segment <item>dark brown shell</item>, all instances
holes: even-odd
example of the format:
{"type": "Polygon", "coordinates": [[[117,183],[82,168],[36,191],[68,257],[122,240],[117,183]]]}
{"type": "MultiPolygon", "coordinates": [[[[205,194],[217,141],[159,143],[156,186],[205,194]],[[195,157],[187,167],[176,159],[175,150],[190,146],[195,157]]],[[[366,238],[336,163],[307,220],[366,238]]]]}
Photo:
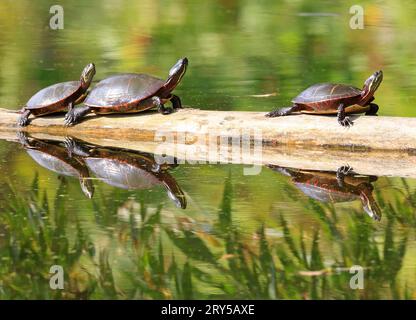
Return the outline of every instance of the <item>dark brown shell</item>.
{"type": "Polygon", "coordinates": [[[316,84],[308,88],[302,92],[296,97],[292,101],[293,103],[302,104],[306,104],[329,101],[336,101],[341,99],[350,98],[356,97],[361,95],[362,91],[355,87],[347,85],[342,84],[324,83],[319,83],[321,84],[316,84]]]}
{"type": "Polygon", "coordinates": [[[42,151],[43,150],[27,149],[27,153],[40,165],[45,168],[59,174],[67,176],[78,177],[80,175],[77,169],[73,167],[70,163],[63,160],[55,156],[42,151]]]}
{"type": "Polygon", "coordinates": [[[81,85],[81,81],[71,81],[55,84],[41,90],[31,97],[27,103],[26,106],[27,109],[35,109],[47,107],[51,105],[54,105],[60,102],[74,94],[79,89],[81,85]]]}
{"type": "Polygon", "coordinates": [[[359,198],[359,185],[366,185],[371,186],[370,182],[374,181],[373,177],[363,176],[345,176],[344,180],[345,186],[343,187],[340,186],[334,172],[300,170],[297,177],[294,180],[295,185],[305,194],[314,199],[325,202],[343,202],[352,201],[359,198]]]}
{"type": "Polygon", "coordinates": [[[119,188],[131,190],[138,189],[147,189],[156,185],[160,185],[161,183],[154,174],[143,169],[128,163],[122,162],[117,159],[103,158],[87,157],[85,161],[90,170],[100,179],[101,179],[108,184],[119,188]]]}
{"type": "Polygon", "coordinates": [[[321,184],[323,185],[316,184],[300,183],[295,183],[295,185],[305,194],[311,198],[319,201],[326,202],[347,202],[352,201],[358,198],[357,194],[349,193],[344,191],[339,188],[338,189],[334,183],[332,190],[330,185],[321,184]]]}
{"type": "Polygon", "coordinates": [[[124,74],[120,74],[112,76],[101,81],[95,86],[84,102],[88,106],[101,108],[110,107],[108,108],[140,102],[154,95],[162,88],[165,83],[163,80],[144,74],[139,74],[128,73],[124,74]]]}

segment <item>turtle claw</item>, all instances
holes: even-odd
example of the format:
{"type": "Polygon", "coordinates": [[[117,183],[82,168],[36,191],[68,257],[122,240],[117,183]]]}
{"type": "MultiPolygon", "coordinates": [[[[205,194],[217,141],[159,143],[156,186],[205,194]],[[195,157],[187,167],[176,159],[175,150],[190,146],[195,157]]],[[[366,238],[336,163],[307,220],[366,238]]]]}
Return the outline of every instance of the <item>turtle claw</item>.
{"type": "Polygon", "coordinates": [[[29,124],[29,120],[23,117],[20,117],[18,121],[18,125],[22,127],[27,126],[29,124]]]}
{"type": "Polygon", "coordinates": [[[64,125],[67,126],[71,126],[72,122],[72,118],[71,120],[68,116],[68,118],[65,117],[64,121],[64,125]]]}
{"type": "Polygon", "coordinates": [[[67,151],[69,157],[71,157],[74,155],[85,157],[89,155],[90,154],[88,148],[83,146],[82,144],[77,142],[77,140],[69,136],[65,137],[64,142],[63,142],[67,151]]]}
{"type": "Polygon", "coordinates": [[[18,131],[16,134],[17,138],[21,144],[25,146],[29,144],[28,134],[27,133],[22,131],[18,131]]]}
{"type": "Polygon", "coordinates": [[[339,167],[336,173],[336,177],[339,187],[343,188],[344,186],[344,179],[349,173],[353,172],[353,168],[348,165],[343,166],[339,167]]]}
{"type": "Polygon", "coordinates": [[[159,113],[164,114],[162,115],[166,115],[170,114],[174,111],[173,108],[168,108],[164,107],[164,105],[163,104],[159,104],[158,109],[159,113]]]}
{"type": "Polygon", "coordinates": [[[65,116],[64,121],[65,126],[71,126],[75,124],[76,120],[75,118],[76,118],[73,110],[69,111],[65,116]]]}
{"type": "Polygon", "coordinates": [[[353,172],[353,168],[347,164],[347,165],[342,166],[338,168],[337,173],[340,173],[344,175],[348,175],[348,174],[353,172]]]}
{"type": "Polygon", "coordinates": [[[344,119],[340,120],[338,120],[339,124],[344,127],[348,128],[352,126],[354,125],[352,124],[354,124],[352,120],[349,119],[351,118],[345,117],[344,119]]]}
{"type": "Polygon", "coordinates": [[[27,112],[29,111],[24,111],[22,115],[19,118],[17,124],[22,127],[26,126],[30,123],[29,116],[31,114],[27,112]]]}
{"type": "Polygon", "coordinates": [[[65,137],[63,143],[67,151],[69,157],[72,158],[73,152],[74,154],[75,145],[75,141],[70,137],[65,137]]]}
{"type": "Polygon", "coordinates": [[[74,108],[67,112],[65,116],[64,121],[65,126],[71,126],[76,124],[86,115],[91,112],[91,111],[90,107],[86,106],[79,106],[81,107],[74,108]]]}

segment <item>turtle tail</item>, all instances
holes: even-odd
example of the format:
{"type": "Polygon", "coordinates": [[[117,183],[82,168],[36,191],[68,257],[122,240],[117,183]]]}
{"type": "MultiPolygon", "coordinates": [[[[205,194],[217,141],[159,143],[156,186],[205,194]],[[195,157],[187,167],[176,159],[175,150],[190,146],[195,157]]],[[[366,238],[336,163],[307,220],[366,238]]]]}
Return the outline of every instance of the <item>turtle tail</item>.
{"type": "Polygon", "coordinates": [[[270,112],[265,115],[267,117],[276,117],[285,116],[290,114],[301,110],[301,107],[295,104],[294,106],[288,107],[279,108],[270,112]]]}

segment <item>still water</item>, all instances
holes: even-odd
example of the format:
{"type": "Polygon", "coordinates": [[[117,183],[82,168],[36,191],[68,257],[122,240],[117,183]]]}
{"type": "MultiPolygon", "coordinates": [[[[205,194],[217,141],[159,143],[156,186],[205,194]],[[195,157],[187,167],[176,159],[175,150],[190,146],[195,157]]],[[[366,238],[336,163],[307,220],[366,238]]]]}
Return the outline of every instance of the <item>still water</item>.
{"type": "MultiPolygon", "coordinates": [[[[416,291],[416,245],[414,229],[416,225],[416,182],[411,178],[365,176],[346,171],[343,180],[337,170],[322,172],[265,165],[257,176],[244,176],[244,165],[220,164],[216,165],[176,164],[158,167],[150,153],[90,144],[74,139],[46,139],[17,135],[0,141],[0,298],[125,299],[257,298],[274,299],[366,299],[375,298],[414,299],[416,291]],[[64,290],[51,290],[49,282],[51,265],[61,265],[65,273],[64,290]],[[364,269],[364,289],[352,289],[350,268],[355,264],[364,269]]],[[[164,78],[179,57],[187,56],[190,62],[187,73],[176,91],[185,105],[203,109],[268,111],[277,106],[286,106],[297,93],[313,83],[327,81],[350,83],[358,87],[376,70],[383,69],[385,77],[376,95],[380,115],[416,116],[415,102],[416,72],[415,59],[416,3],[409,1],[362,1],[367,16],[364,30],[352,30],[349,26],[350,1],[179,1],[61,1],[65,12],[64,30],[49,30],[51,1],[5,1],[0,2],[0,108],[19,109],[37,90],[57,82],[77,79],[86,63],[93,62],[98,66],[95,82],[117,72],[145,72],[164,78]]]]}

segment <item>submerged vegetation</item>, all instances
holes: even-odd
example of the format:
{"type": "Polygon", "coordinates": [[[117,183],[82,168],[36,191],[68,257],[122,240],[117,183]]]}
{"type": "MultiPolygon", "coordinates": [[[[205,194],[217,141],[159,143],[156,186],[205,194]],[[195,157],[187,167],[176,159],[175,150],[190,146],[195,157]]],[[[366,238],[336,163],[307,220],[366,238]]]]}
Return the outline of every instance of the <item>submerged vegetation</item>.
{"type": "Polygon", "coordinates": [[[271,236],[270,227],[264,224],[253,234],[249,234],[234,220],[232,179],[226,178],[221,205],[216,216],[209,225],[187,216],[167,213],[161,204],[155,205],[146,196],[134,201],[130,196],[118,197],[120,205],[107,206],[101,192],[97,196],[89,213],[100,232],[90,232],[90,225],[77,216],[69,216],[65,209],[67,205],[68,182],[62,178],[56,197],[52,200],[40,186],[36,176],[29,195],[11,189],[12,197],[0,216],[0,299],[96,299],[100,298],[123,299],[220,299],[224,298],[249,299],[363,299],[383,298],[406,299],[414,297],[415,281],[405,273],[401,275],[415,220],[414,202],[416,197],[404,180],[405,201],[384,202],[380,192],[376,197],[382,205],[386,222],[383,229],[359,210],[350,210],[348,216],[340,219],[333,204],[324,204],[305,198],[302,205],[321,222],[311,232],[299,229],[289,223],[282,212],[276,212],[278,224],[271,236]],[[52,290],[49,286],[51,265],[61,265],[65,273],[63,290],[52,290]],[[354,264],[364,268],[364,289],[350,289],[350,280],[353,275],[349,271],[354,264]]]}
{"type": "MultiPolygon", "coordinates": [[[[373,195],[382,212],[381,222],[374,221],[366,215],[360,201],[333,204],[318,202],[295,188],[289,177],[279,175],[266,168],[257,176],[243,176],[239,165],[178,166],[172,174],[188,199],[186,210],[176,208],[163,187],[157,186],[144,190],[122,190],[94,179],[94,198],[89,199],[82,193],[78,179],[60,177],[35,163],[24,151],[5,141],[0,141],[0,166],[4,175],[0,179],[0,299],[195,299],[199,298],[324,299],[416,298],[416,250],[414,229],[416,225],[416,183],[412,179],[380,178],[375,182],[373,195]],[[52,290],[49,285],[52,265],[61,265],[64,271],[64,290],[52,290]],[[350,289],[350,267],[360,265],[364,271],[364,289],[350,289]]],[[[147,73],[165,79],[172,62],[186,55],[191,62],[185,78],[175,92],[181,97],[185,106],[204,109],[251,111],[269,111],[276,107],[285,106],[304,88],[319,82],[347,83],[360,87],[365,79],[376,70],[382,69],[386,76],[376,96],[380,115],[415,117],[416,109],[413,104],[416,73],[414,66],[416,2],[361,1],[365,14],[365,29],[350,28],[350,8],[356,1],[337,2],[304,0],[292,1],[189,1],[124,0],[120,1],[61,1],[65,16],[63,30],[51,30],[49,26],[51,1],[0,1],[0,92],[1,108],[20,109],[35,92],[54,83],[78,79],[82,68],[91,61],[97,65],[96,82],[118,72],[147,73]]]]}

